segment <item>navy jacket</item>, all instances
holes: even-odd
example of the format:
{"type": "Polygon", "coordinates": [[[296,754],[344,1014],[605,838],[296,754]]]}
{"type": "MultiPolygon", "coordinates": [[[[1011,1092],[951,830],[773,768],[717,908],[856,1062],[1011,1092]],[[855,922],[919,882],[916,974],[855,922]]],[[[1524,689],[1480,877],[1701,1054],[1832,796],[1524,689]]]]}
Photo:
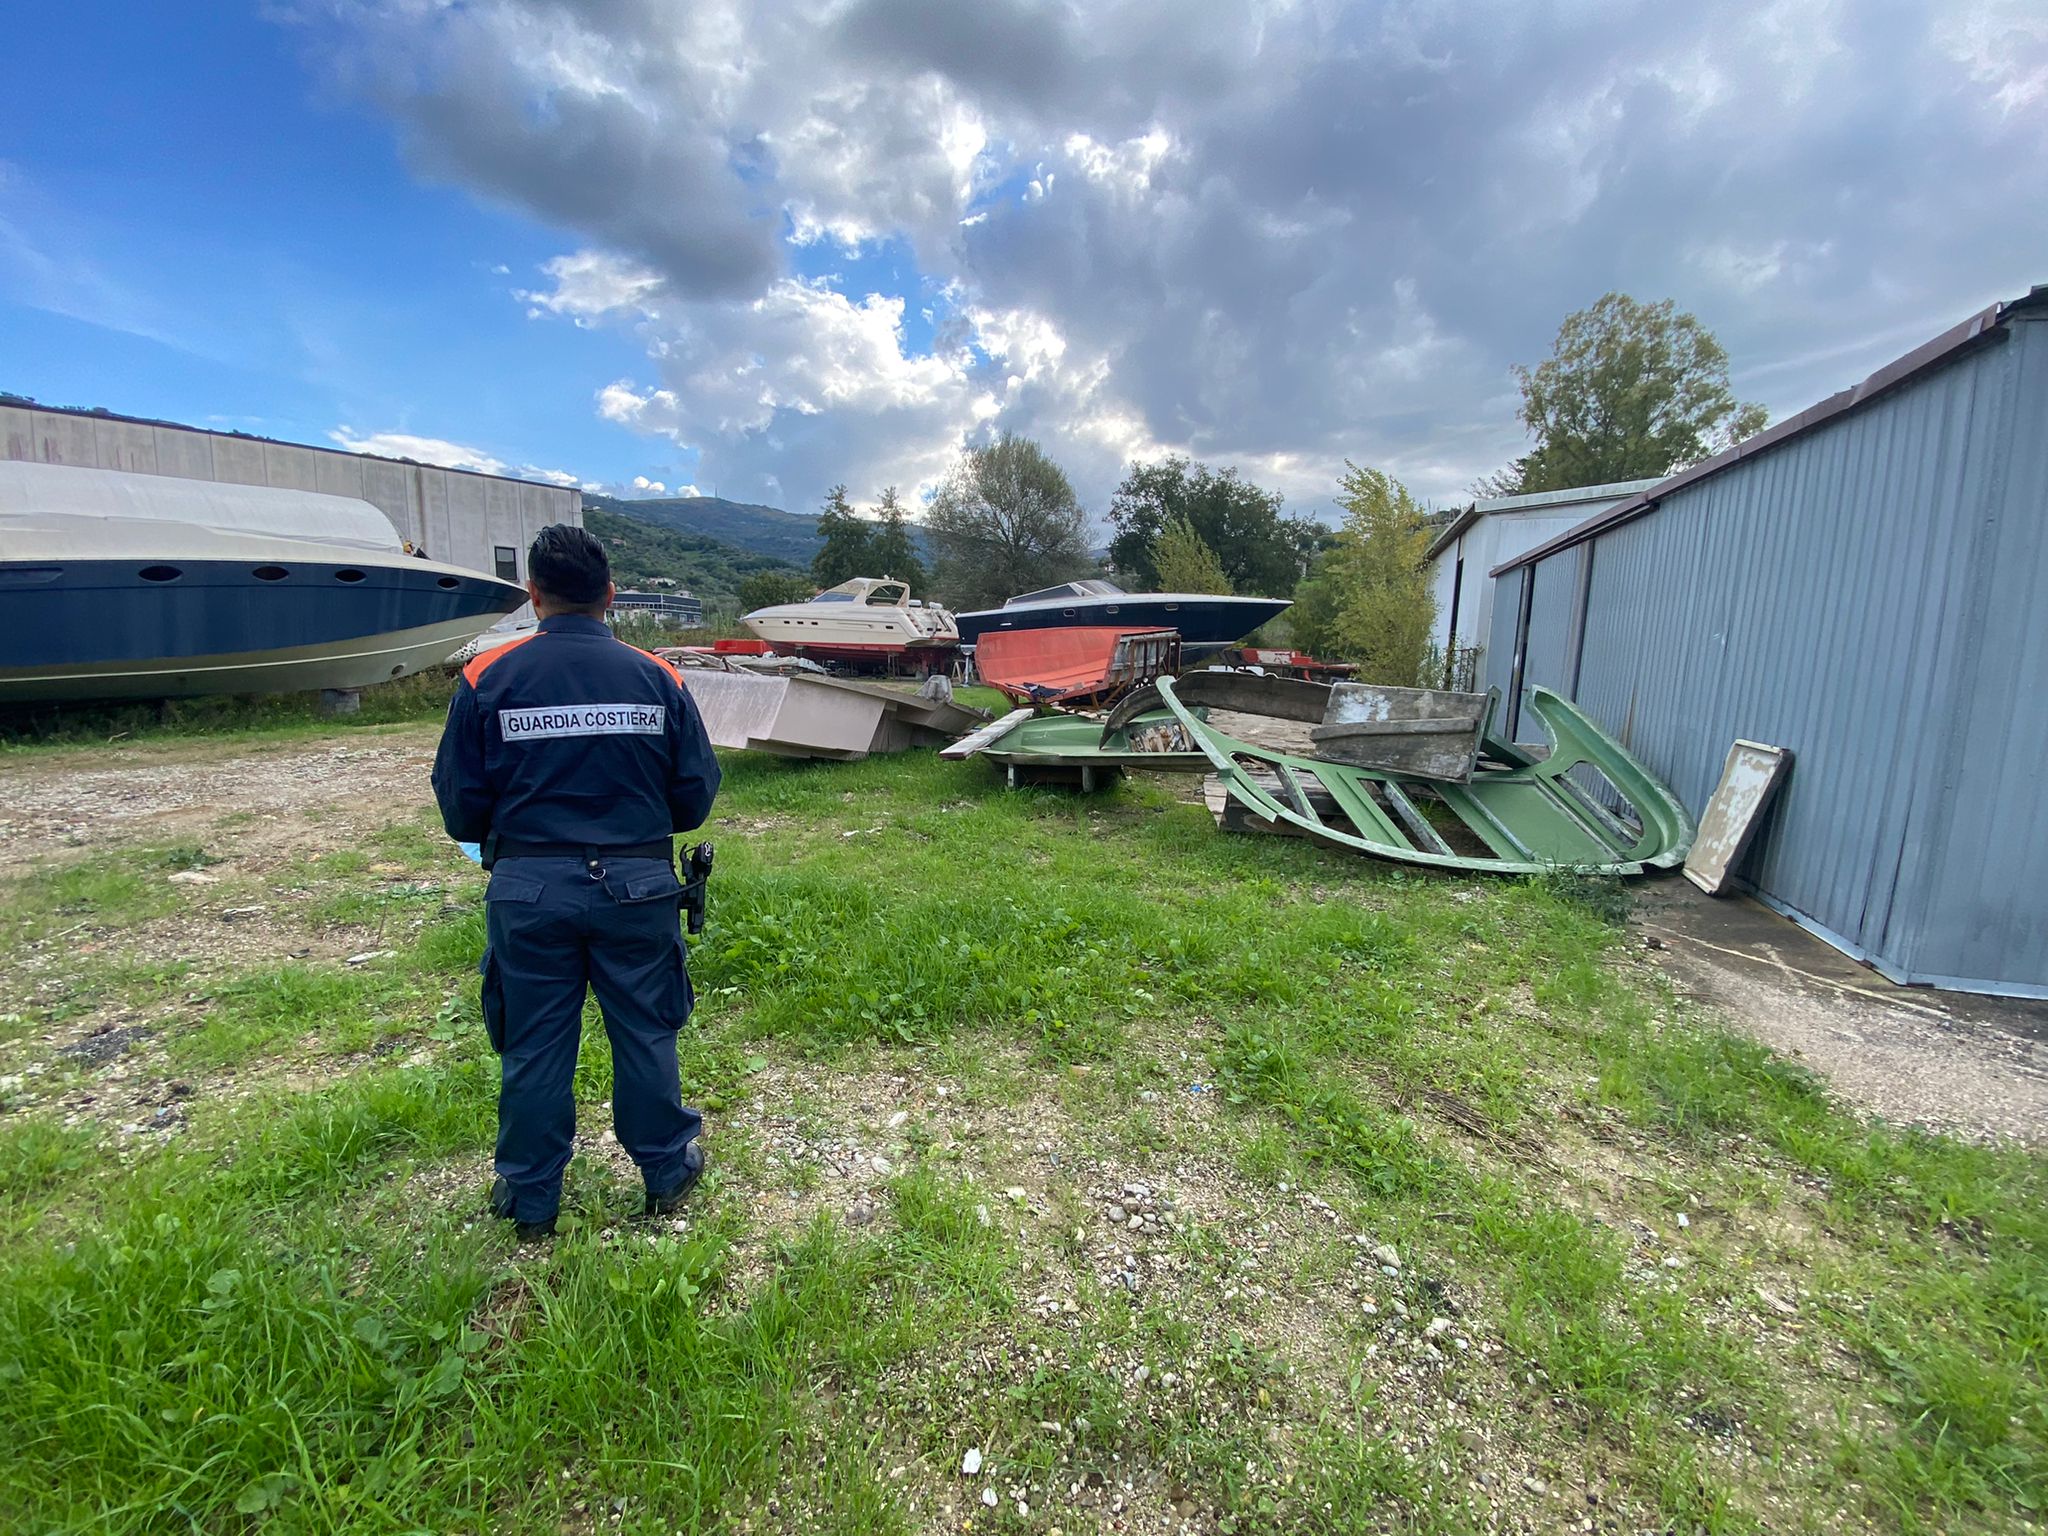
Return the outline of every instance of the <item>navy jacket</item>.
{"type": "Polygon", "coordinates": [[[661,840],[704,823],[721,775],[697,709],[670,664],[615,639],[602,621],[577,614],[543,619],[534,635],[484,653],[468,664],[452,701],[431,780],[447,833],[457,841],[480,842],[490,833],[524,842],[613,847],[661,840]]]}

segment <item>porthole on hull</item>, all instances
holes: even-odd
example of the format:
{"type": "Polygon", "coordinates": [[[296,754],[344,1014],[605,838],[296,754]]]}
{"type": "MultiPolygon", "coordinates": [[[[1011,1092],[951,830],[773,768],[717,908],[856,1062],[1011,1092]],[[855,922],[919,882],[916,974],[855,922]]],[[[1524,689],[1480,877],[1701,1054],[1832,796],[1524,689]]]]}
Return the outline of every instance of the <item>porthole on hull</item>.
{"type": "Polygon", "coordinates": [[[335,572],[335,579],[345,583],[356,583],[365,580],[365,572],[352,568],[344,568],[335,572]]]}
{"type": "Polygon", "coordinates": [[[141,569],[138,574],[143,580],[155,583],[165,583],[175,581],[181,578],[183,574],[181,568],[168,565],[151,565],[141,569]]]}
{"type": "Polygon", "coordinates": [[[285,568],[273,565],[266,565],[255,568],[252,573],[257,579],[267,582],[274,582],[286,579],[289,573],[285,568]]]}

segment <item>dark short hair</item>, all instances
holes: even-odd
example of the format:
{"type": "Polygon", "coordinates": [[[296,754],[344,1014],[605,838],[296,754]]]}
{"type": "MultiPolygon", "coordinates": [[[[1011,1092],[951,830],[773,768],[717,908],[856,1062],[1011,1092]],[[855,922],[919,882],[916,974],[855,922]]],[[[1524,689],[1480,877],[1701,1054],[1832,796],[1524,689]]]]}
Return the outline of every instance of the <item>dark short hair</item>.
{"type": "Polygon", "coordinates": [[[553,524],[542,528],[533,541],[528,554],[528,574],[539,589],[552,603],[590,608],[603,602],[611,577],[608,557],[602,542],[582,527],[568,524],[553,524]]]}

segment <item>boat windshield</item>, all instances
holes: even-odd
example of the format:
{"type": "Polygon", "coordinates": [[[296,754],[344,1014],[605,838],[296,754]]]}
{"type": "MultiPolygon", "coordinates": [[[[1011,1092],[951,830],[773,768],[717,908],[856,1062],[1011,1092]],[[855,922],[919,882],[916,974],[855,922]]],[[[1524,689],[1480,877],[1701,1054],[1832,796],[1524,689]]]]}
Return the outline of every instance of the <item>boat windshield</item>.
{"type": "Polygon", "coordinates": [[[807,600],[811,603],[848,603],[854,601],[854,594],[834,590],[820,593],[807,600]]]}
{"type": "Polygon", "coordinates": [[[899,606],[907,596],[907,587],[901,584],[884,584],[874,588],[864,600],[867,606],[899,606]]]}
{"type": "Polygon", "coordinates": [[[1014,606],[1028,603],[1066,598],[1115,596],[1124,595],[1124,589],[1109,581],[1096,579],[1083,579],[1013,597],[1006,602],[1004,606],[1014,606]]]}

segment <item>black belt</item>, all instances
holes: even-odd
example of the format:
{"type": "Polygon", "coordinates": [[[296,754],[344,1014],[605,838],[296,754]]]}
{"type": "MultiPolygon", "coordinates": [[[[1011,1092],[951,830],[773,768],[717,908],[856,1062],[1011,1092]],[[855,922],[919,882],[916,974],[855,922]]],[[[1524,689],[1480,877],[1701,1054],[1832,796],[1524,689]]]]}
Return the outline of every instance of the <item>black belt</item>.
{"type": "Polygon", "coordinates": [[[673,844],[668,838],[624,845],[604,845],[530,842],[501,837],[489,840],[482,851],[487,855],[487,864],[508,857],[570,857],[593,863],[622,858],[649,858],[670,862],[673,858],[673,844]]]}

